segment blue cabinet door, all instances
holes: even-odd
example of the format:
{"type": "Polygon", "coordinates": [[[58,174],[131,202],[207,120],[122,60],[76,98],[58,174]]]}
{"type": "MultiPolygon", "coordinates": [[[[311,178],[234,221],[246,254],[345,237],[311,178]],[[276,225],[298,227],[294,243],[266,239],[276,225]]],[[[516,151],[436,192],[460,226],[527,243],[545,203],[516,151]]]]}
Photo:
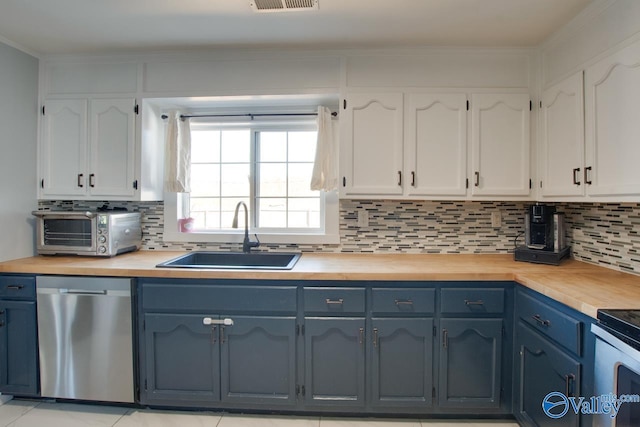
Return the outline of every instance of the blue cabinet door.
{"type": "Polygon", "coordinates": [[[432,393],[433,385],[432,370],[433,348],[433,319],[421,318],[402,319],[390,318],[373,318],[370,339],[371,358],[372,404],[376,407],[400,407],[427,408],[432,406],[432,393]]]}
{"type": "Polygon", "coordinates": [[[441,407],[456,408],[500,408],[501,388],[503,329],[503,319],[473,318],[463,319],[441,319],[441,326],[439,393],[439,403],[441,407]]]}
{"type": "Polygon", "coordinates": [[[219,354],[219,325],[203,325],[203,318],[212,316],[177,314],[144,314],[145,363],[145,383],[142,387],[141,400],[143,404],[173,405],[180,406],[209,406],[220,399],[219,354]]]}
{"type": "MultiPolygon", "coordinates": [[[[549,393],[556,392],[571,396],[580,396],[581,388],[581,364],[554,345],[540,334],[534,331],[520,320],[517,326],[516,349],[517,353],[516,366],[517,389],[516,416],[523,425],[529,426],[578,427],[580,423],[580,418],[570,407],[566,415],[559,418],[552,418],[543,411],[542,402],[549,393]]],[[[552,415],[559,415],[555,411],[563,408],[560,406],[550,411],[552,415]]],[[[551,398],[550,402],[557,401],[551,398]]]]}
{"type": "Polygon", "coordinates": [[[12,301],[0,300],[0,392],[8,394],[27,395],[38,395],[38,390],[37,328],[36,321],[36,303],[32,301],[12,301]]]}
{"type": "Polygon", "coordinates": [[[266,404],[272,406],[296,405],[296,321],[294,317],[256,316],[240,316],[230,315],[225,317],[231,318],[234,322],[232,326],[220,326],[221,372],[221,398],[223,402],[266,404]]]}
{"type": "Polygon", "coordinates": [[[306,317],[305,322],[305,377],[304,386],[305,403],[312,405],[325,405],[335,407],[347,406],[356,407],[365,406],[365,318],[324,317],[312,318],[306,317]]]}

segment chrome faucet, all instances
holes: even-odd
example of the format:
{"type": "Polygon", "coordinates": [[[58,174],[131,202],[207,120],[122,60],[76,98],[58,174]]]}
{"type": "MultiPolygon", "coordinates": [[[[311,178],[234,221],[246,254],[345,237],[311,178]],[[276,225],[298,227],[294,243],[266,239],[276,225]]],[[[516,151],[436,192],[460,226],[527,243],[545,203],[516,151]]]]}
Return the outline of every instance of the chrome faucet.
{"type": "Polygon", "coordinates": [[[252,248],[259,247],[260,243],[256,234],[256,241],[250,241],[248,233],[248,209],[245,203],[241,201],[236,206],[233,220],[232,224],[232,228],[238,228],[238,216],[240,205],[244,208],[245,217],[244,226],[244,237],[242,249],[244,253],[250,253],[252,248]]]}

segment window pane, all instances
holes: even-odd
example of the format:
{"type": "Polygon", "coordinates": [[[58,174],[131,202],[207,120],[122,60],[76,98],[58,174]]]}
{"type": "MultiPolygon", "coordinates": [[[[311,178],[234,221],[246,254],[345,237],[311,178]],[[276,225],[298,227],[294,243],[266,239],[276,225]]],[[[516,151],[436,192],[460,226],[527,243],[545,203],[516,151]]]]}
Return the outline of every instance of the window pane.
{"type": "Polygon", "coordinates": [[[261,164],[260,166],[259,197],[286,197],[287,193],[286,180],[287,165],[284,163],[270,163],[266,164],[261,164]]]}
{"type": "Polygon", "coordinates": [[[268,228],[283,228],[287,227],[287,215],[286,208],[287,204],[285,198],[259,198],[259,227],[268,228]]]}
{"type": "MultiPolygon", "coordinates": [[[[322,223],[320,215],[322,203],[319,192],[312,192],[309,188],[315,153],[317,131],[286,131],[260,130],[259,124],[255,127],[246,129],[211,128],[192,131],[192,191],[190,199],[190,216],[195,219],[194,230],[231,230],[235,209],[239,201],[245,202],[249,209],[248,220],[251,227],[276,229],[297,228],[320,228],[322,223]],[[255,185],[255,194],[250,193],[255,185]]],[[[239,228],[243,229],[245,219],[244,208],[239,211],[239,228]]]]}
{"type": "Polygon", "coordinates": [[[260,132],[259,137],[259,162],[286,162],[287,158],[287,132],[260,132]]]}
{"type": "Polygon", "coordinates": [[[250,194],[250,169],[249,164],[223,164],[221,167],[221,195],[224,197],[248,197],[250,194]]]}
{"type": "Polygon", "coordinates": [[[320,227],[320,197],[316,198],[293,198],[289,199],[288,227],[295,228],[316,228],[320,227]]]}
{"type": "Polygon", "coordinates": [[[221,160],[223,163],[244,162],[250,162],[250,130],[226,130],[222,132],[221,141],[221,160]]]}
{"type": "Polygon", "coordinates": [[[314,131],[310,132],[289,132],[288,153],[288,162],[314,162],[317,140],[317,132],[314,131]]]}
{"type": "Polygon", "coordinates": [[[220,166],[217,164],[193,164],[191,172],[191,197],[212,196],[219,196],[220,190],[220,166]]]}
{"type": "Polygon", "coordinates": [[[288,189],[290,197],[310,197],[317,196],[318,192],[310,190],[311,174],[312,174],[313,164],[310,163],[288,164],[288,189]]]}
{"type": "Polygon", "coordinates": [[[220,159],[220,131],[192,131],[191,136],[191,153],[192,163],[219,163],[220,159]]]}

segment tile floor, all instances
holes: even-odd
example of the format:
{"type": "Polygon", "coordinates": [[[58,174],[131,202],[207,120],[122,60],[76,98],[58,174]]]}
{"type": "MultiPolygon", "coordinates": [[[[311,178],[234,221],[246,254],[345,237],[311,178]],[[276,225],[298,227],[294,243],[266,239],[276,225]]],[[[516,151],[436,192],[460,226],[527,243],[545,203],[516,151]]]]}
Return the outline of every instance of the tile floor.
{"type": "Polygon", "coordinates": [[[441,420],[352,418],[251,415],[226,414],[210,412],[164,411],[81,404],[57,403],[22,400],[12,400],[0,406],[0,427],[452,427],[460,425],[467,427],[519,427],[515,421],[476,420],[441,420]]]}

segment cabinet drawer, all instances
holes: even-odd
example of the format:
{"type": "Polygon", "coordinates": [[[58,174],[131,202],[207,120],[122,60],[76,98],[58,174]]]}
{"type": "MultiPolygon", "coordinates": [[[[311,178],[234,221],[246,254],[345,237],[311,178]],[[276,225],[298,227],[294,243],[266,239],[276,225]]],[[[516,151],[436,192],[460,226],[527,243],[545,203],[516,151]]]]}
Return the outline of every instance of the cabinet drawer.
{"type": "Polygon", "coordinates": [[[552,339],[577,355],[581,357],[581,344],[582,322],[570,316],[531,296],[519,292],[517,296],[516,311],[517,315],[525,322],[544,335],[552,339]]]}
{"type": "Polygon", "coordinates": [[[4,298],[27,299],[35,299],[36,295],[35,281],[35,277],[27,276],[22,276],[0,275],[0,297],[4,298]]]}
{"type": "Polygon", "coordinates": [[[435,310],[435,289],[401,288],[374,288],[372,291],[372,310],[373,314],[409,314],[413,313],[422,314],[432,314],[435,310]]]}
{"type": "Polygon", "coordinates": [[[195,311],[207,314],[226,313],[247,313],[251,314],[268,313],[295,314],[297,311],[296,286],[244,286],[240,285],[228,286],[185,284],[168,284],[144,283],[142,287],[143,297],[143,309],[147,311],[151,310],[184,311],[195,311]]]}
{"type": "Polygon", "coordinates": [[[442,315],[451,314],[499,314],[504,312],[504,289],[500,288],[449,288],[441,290],[441,311],[442,315]]]}
{"type": "Polygon", "coordinates": [[[365,309],[365,289],[357,288],[314,287],[304,287],[304,307],[305,313],[339,314],[350,313],[364,313],[365,309]]]}

